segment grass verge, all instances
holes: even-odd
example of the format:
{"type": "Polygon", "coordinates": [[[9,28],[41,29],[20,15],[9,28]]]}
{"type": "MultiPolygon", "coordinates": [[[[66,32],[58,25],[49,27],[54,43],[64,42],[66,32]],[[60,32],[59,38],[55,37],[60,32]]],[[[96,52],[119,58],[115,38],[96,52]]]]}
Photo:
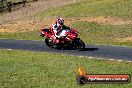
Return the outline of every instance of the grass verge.
{"type": "MultiPolygon", "coordinates": [[[[73,29],[74,28],[78,28],[77,29],[79,33],[79,37],[83,40],[84,40],[85,43],[90,44],[102,44],[117,45],[132,46],[132,41],[122,41],[122,39],[127,37],[132,36],[132,26],[131,24],[123,25],[110,25],[102,24],[94,22],[76,22],[72,24],[73,29]]],[[[7,34],[9,33],[4,33],[0,34],[0,37],[3,38],[11,38],[16,39],[33,40],[41,40],[45,39],[40,36],[40,32],[36,29],[37,30],[27,32],[13,33],[7,34]]]]}
{"type": "MultiPolygon", "coordinates": [[[[132,4],[132,0],[92,0],[83,0],[83,1],[76,3],[64,6],[60,8],[55,8],[49,9],[45,11],[41,11],[36,14],[32,14],[27,18],[25,19],[31,19],[43,21],[45,19],[56,16],[61,16],[65,18],[77,18],[79,19],[85,17],[89,17],[108,16],[114,18],[120,18],[125,20],[123,22],[128,19],[131,20],[132,18],[132,10],[131,12],[132,4]]],[[[87,43],[96,44],[102,44],[119,45],[132,46],[132,40],[124,41],[120,40],[127,37],[132,37],[132,25],[130,24],[114,25],[110,24],[106,24],[94,22],[86,22],[78,21],[80,22],[76,22],[72,23],[72,27],[77,28],[80,33],[80,37],[87,43]]],[[[34,31],[27,32],[13,33],[1,33],[0,36],[2,38],[11,38],[18,39],[35,40],[39,40],[43,39],[39,37],[39,32],[35,30],[38,30],[39,29],[34,29],[34,31]]],[[[116,22],[115,20],[114,22],[116,22]]]]}
{"type": "Polygon", "coordinates": [[[122,42],[122,39],[127,37],[132,36],[132,26],[131,24],[125,25],[107,25],[94,22],[75,22],[77,23],[73,23],[73,27],[75,28],[79,28],[78,29],[81,39],[83,39],[86,43],[97,44],[102,44],[117,45],[123,45],[132,46],[132,41],[126,41],[122,42]]]}
{"type": "MultiPolygon", "coordinates": [[[[80,85],[79,86],[76,82],[76,71],[79,65],[80,66],[81,65],[86,69],[87,73],[92,74],[128,74],[132,75],[132,63],[130,62],[121,62],[104,60],[90,59],[86,57],[69,56],[61,54],[51,54],[44,52],[35,52],[27,51],[9,50],[0,50],[0,87],[12,88],[17,87],[32,87],[49,88],[53,87],[51,88],[70,88],[80,88],[80,85]]],[[[131,88],[132,86],[132,84],[130,83],[128,84],[90,84],[82,86],[81,87],[86,88],[96,88],[94,87],[103,88],[127,88],[131,88]]]]}
{"type": "Polygon", "coordinates": [[[131,0],[126,0],[128,1],[124,0],[84,0],[79,3],[78,3],[71,5],[65,6],[62,8],[54,9],[46,10],[48,11],[39,12],[36,14],[31,16],[34,17],[39,18],[41,19],[46,17],[55,16],[71,17],[84,17],[99,16],[105,16],[116,17],[124,19],[132,19],[132,10],[131,12],[132,4],[131,6],[132,2],[131,0]]]}
{"type": "Polygon", "coordinates": [[[17,39],[22,40],[20,39],[25,40],[41,40],[45,38],[40,37],[40,32],[37,30],[33,31],[24,32],[12,33],[2,33],[0,34],[0,38],[6,38],[13,39],[17,39]]]}

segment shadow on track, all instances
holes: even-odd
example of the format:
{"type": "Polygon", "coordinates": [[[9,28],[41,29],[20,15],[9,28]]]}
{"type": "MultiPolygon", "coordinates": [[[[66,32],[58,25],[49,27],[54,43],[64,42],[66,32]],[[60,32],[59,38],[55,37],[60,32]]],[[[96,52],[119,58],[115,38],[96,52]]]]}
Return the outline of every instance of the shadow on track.
{"type": "MultiPolygon", "coordinates": [[[[82,50],[78,50],[81,51],[92,51],[99,50],[99,48],[86,48],[82,50]]],[[[65,48],[65,49],[62,50],[75,50],[77,49],[72,49],[65,48]]]]}
{"type": "Polygon", "coordinates": [[[82,50],[78,50],[81,51],[92,51],[99,50],[99,48],[86,48],[82,50]]]}

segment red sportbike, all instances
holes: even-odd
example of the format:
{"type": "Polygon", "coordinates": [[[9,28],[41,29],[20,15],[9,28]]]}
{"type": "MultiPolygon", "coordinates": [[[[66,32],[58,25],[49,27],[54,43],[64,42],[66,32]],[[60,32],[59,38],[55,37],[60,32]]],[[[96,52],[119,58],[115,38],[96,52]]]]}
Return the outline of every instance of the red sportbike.
{"type": "Polygon", "coordinates": [[[45,40],[46,45],[52,48],[61,49],[74,49],[83,50],[85,47],[85,43],[79,38],[78,37],[78,33],[76,29],[72,29],[68,28],[69,29],[61,29],[58,33],[58,35],[62,36],[58,39],[60,41],[57,43],[53,42],[52,37],[51,39],[52,35],[52,33],[48,30],[50,29],[42,29],[41,32],[41,36],[44,37],[45,36],[46,37],[45,40]]]}

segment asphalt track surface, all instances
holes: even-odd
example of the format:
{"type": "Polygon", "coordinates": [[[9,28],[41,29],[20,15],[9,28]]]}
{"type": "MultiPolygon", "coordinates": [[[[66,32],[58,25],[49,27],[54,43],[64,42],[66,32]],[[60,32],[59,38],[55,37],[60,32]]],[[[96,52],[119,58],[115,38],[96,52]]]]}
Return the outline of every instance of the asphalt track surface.
{"type": "Polygon", "coordinates": [[[46,46],[44,42],[45,41],[36,41],[26,40],[22,40],[6,39],[0,39],[0,49],[15,49],[22,50],[37,51],[45,52],[60,53],[71,55],[83,56],[94,57],[102,58],[111,59],[123,60],[127,60],[132,61],[132,48],[128,47],[113,46],[99,45],[93,45],[87,44],[85,49],[83,51],[73,50],[60,50],[52,49],[46,46]]]}

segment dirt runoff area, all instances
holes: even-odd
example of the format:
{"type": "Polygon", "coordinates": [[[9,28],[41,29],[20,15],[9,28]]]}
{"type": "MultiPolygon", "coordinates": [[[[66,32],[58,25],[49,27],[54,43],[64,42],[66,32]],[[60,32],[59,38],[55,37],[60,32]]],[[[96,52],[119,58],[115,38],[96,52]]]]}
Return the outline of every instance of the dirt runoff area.
{"type": "Polygon", "coordinates": [[[40,0],[34,3],[30,3],[28,4],[24,7],[14,11],[13,12],[2,15],[0,15],[0,33],[11,33],[22,32],[31,31],[36,29],[37,30],[44,26],[48,26],[47,25],[49,26],[50,24],[49,22],[50,18],[47,18],[40,22],[41,21],[28,20],[26,18],[27,17],[38,12],[39,12],[52,8],[54,8],[66,5],[73,4],[81,1],[79,0],[62,0],[64,1],[60,0],[40,0]],[[21,19],[25,19],[24,18],[27,20],[21,20],[21,19]]]}
{"type": "Polygon", "coordinates": [[[131,36],[129,37],[128,37],[117,39],[120,43],[131,41],[132,43],[132,36],[131,36]]]}
{"type": "Polygon", "coordinates": [[[119,25],[132,24],[132,21],[130,20],[125,20],[113,17],[107,16],[99,16],[95,17],[90,17],[76,18],[72,18],[68,19],[67,23],[70,23],[68,24],[80,21],[84,22],[82,21],[89,22],[94,22],[103,24],[114,25],[119,25]]]}
{"type": "Polygon", "coordinates": [[[38,23],[34,21],[14,21],[8,24],[0,25],[0,33],[12,33],[21,32],[25,32],[34,30],[40,26],[41,26],[40,23],[38,23]]]}
{"type": "MultiPolygon", "coordinates": [[[[0,26],[0,33],[12,33],[21,32],[25,32],[29,31],[38,30],[44,27],[46,27],[46,28],[50,26],[51,23],[53,23],[53,20],[51,19],[56,19],[56,17],[50,17],[52,18],[47,18],[43,20],[39,21],[40,20],[36,21],[38,20],[21,20],[13,21],[9,23],[1,25],[0,26]]],[[[100,16],[96,17],[91,17],[75,18],[64,18],[65,20],[65,25],[72,26],[71,24],[75,22],[84,22],[82,21],[87,22],[95,22],[103,24],[114,25],[121,25],[132,24],[132,21],[128,20],[125,20],[117,18],[111,17],[100,16]]]]}

